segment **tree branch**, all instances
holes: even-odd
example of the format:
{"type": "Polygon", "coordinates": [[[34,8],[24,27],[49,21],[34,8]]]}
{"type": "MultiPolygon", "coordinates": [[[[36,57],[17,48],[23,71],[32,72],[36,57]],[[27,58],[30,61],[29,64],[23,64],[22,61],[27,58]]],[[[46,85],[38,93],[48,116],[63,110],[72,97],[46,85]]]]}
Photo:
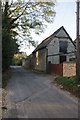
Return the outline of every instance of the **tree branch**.
{"type": "Polygon", "coordinates": [[[26,5],[22,6],[26,8],[23,10],[23,12],[15,18],[11,22],[12,25],[16,20],[19,19],[24,13],[27,7],[28,3],[26,5]],[[26,7],[25,7],[26,6],[26,7]]]}

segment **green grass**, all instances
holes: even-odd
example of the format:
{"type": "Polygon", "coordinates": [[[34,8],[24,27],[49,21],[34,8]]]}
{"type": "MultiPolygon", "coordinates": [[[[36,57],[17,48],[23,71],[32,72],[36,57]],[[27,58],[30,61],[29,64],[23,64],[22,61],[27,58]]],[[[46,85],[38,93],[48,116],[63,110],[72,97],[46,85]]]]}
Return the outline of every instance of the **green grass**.
{"type": "Polygon", "coordinates": [[[80,99],[80,80],[79,82],[77,81],[75,76],[73,77],[57,77],[55,80],[55,82],[58,82],[56,83],[63,86],[63,89],[67,90],[76,96],[78,96],[80,99]]]}

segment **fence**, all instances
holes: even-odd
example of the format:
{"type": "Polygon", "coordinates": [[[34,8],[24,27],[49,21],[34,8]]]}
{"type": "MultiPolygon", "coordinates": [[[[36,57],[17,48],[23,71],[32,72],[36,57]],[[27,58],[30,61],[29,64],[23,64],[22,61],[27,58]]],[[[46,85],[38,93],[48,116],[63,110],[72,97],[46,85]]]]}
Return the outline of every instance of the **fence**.
{"type": "Polygon", "coordinates": [[[50,73],[57,74],[58,75],[70,77],[71,76],[75,76],[76,74],[76,63],[70,63],[56,64],[50,64],[49,62],[48,67],[49,74],[50,73]]]}

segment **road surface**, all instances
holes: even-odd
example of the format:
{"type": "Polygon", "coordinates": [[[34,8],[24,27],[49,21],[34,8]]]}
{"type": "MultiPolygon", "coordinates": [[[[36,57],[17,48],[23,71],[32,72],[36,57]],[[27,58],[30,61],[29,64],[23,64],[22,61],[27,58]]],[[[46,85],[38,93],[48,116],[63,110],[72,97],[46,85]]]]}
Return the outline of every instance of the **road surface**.
{"type": "Polygon", "coordinates": [[[67,92],[60,89],[53,84],[52,84],[50,79],[49,79],[48,75],[44,74],[41,74],[30,71],[25,69],[21,67],[13,67],[12,69],[13,73],[12,77],[9,81],[7,88],[7,94],[6,98],[7,102],[7,112],[5,116],[5,118],[78,118],[78,102],[77,98],[76,98],[72,96],[67,92]]]}

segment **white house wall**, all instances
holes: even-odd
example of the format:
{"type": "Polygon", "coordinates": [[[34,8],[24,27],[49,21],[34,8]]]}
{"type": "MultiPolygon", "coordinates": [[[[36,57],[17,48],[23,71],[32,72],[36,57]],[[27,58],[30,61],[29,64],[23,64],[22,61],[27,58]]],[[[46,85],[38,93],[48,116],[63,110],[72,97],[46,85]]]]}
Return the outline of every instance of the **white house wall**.
{"type": "Polygon", "coordinates": [[[59,56],[50,56],[49,58],[49,55],[58,54],[59,52],[59,45],[58,38],[54,38],[49,44],[47,48],[48,50],[48,63],[50,60],[51,63],[58,64],[59,62],[59,56]]]}
{"type": "MultiPolygon", "coordinates": [[[[48,51],[48,62],[50,61],[51,63],[55,64],[59,64],[60,63],[59,59],[59,55],[55,56],[49,56],[50,55],[60,54],[59,53],[59,41],[67,41],[68,43],[67,52],[71,52],[75,51],[75,48],[73,44],[70,39],[64,38],[58,38],[54,37],[56,38],[52,38],[54,39],[49,43],[47,47],[48,51]]],[[[57,37],[64,37],[68,37],[66,33],[65,33],[63,29],[57,34],[57,37]]],[[[65,55],[67,56],[67,60],[65,61],[69,62],[70,58],[75,58],[75,54],[73,53],[65,55]]]]}
{"type": "Polygon", "coordinates": [[[56,36],[59,37],[68,37],[66,33],[62,28],[57,34],[56,36]]]}
{"type": "MultiPolygon", "coordinates": [[[[75,50],[75,48],[72,42],[68,39],[68,45],[67,52],[74,52],[75,50]]],[[[69,62],[70,58],[75,58],[75,53],[71,53],[67,55],[67,62],[68,60],[69,62]]]]}
{"type": "Polygon", "coordinates": [[[68,46],[67,50],[68,52],[75,51],[75,49],[73,44],[68,38],[68,46]]]}

